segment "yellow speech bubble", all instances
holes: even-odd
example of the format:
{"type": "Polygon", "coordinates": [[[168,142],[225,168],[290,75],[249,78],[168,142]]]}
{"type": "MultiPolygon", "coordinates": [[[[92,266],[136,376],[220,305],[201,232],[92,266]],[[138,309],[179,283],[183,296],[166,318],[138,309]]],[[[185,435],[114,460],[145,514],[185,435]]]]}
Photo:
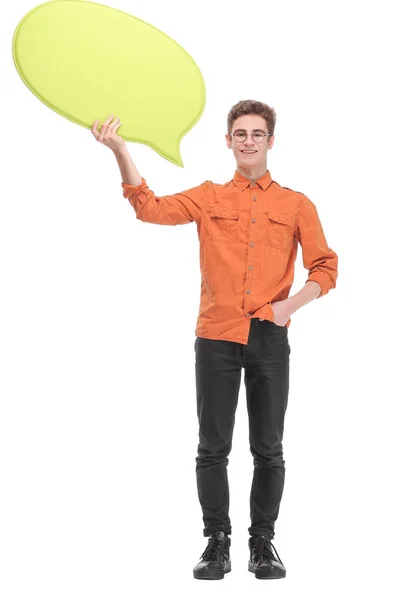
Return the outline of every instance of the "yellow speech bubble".
{"type": "Polygon", "coordinates": [[[36,7],[26,14],[18,24],[14,33],[12,46],[14,63],[20,76],[29,89],[43,102],[56,112],[75,123],[90,129],[96,119],[102,122],[111,114],[119,117],[122,123],[117,132],[124,140],[146,144],[168,160],[183,167],[179,144],[183,137],[199,120],[205,108],[205,85],[201,72],[192,58],[182,47],[167,35],[153,26],[124,12],[100,4],[79,0],[52,0],[36,7]]]}

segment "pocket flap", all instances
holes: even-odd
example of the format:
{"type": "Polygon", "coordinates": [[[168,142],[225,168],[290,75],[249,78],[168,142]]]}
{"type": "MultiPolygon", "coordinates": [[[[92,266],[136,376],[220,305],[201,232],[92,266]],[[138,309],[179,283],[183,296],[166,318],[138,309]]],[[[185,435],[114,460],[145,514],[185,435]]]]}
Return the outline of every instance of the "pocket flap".
{"type": "Polygon", "coordinates": [[[212,205],[211,208],[211,216],[214,217],[220,217],[228,219],[238,219],[239,215],[239,209],[227,207],[220,205],[212,205]]]}
{"type": "Polygon", "coordinates": [[[294,222],[294,219],[289,215],[285,213],[279,213],[271,212],[267,211],[268,216],[271,220],[275,222],[280,223],[291,226],[293,226],[294,222]]]}

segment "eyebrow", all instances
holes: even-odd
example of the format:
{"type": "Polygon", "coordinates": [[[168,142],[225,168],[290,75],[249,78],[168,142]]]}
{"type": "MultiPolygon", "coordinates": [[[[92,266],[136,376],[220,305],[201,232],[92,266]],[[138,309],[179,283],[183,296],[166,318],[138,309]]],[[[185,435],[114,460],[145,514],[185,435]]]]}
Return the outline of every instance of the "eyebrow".
{"type": "MultiPolygon", "coordinates": [[[[253,129],[251,133],[259,132],[266,133],[266,131],[262,129],[253,129]]],[[[247,133],[245,129],[237,129],[232,133],[243,132],[247,133]]]]}

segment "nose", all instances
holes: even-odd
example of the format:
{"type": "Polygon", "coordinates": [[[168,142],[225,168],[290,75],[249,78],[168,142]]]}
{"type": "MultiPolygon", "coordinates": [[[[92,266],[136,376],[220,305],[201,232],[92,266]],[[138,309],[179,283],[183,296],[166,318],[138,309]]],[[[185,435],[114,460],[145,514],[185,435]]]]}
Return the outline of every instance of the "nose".
{"type": "Polygon", "coordinates": [[[247,134],[247,138],[246,139],[243,143],[244,144],[247,146],[253,146],[254,144],[254,140],[253,142],[252,136],[251,134],[247,134]]]}

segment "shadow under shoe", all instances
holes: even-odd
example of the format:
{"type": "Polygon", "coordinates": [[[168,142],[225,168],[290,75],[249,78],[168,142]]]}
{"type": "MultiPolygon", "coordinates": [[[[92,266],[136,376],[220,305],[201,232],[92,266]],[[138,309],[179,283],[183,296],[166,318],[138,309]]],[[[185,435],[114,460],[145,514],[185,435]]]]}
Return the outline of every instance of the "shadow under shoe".
{"type": "Polygon", "coordinates": [[[250,558],[248,565],[248,570],[256,575],[254,577],[261,579],[267,579],[284,578],[286,575],[286,570],[277,552],[270,539],[264,536],[253,536],[249,538],[250,558]],[[271,545],[276,554],[276,557],[271,549],[271,545]]]}
{"type": "Polygon", "coordinates": [[[194,567],[193,572],[194,578],[212,580],[223,579],[225,574],[231,571],[230,550],[231,539],[222,531],[218,531],[211,534],[209,538],[207,547],[201,556],[200,562],[194,567]]]}

